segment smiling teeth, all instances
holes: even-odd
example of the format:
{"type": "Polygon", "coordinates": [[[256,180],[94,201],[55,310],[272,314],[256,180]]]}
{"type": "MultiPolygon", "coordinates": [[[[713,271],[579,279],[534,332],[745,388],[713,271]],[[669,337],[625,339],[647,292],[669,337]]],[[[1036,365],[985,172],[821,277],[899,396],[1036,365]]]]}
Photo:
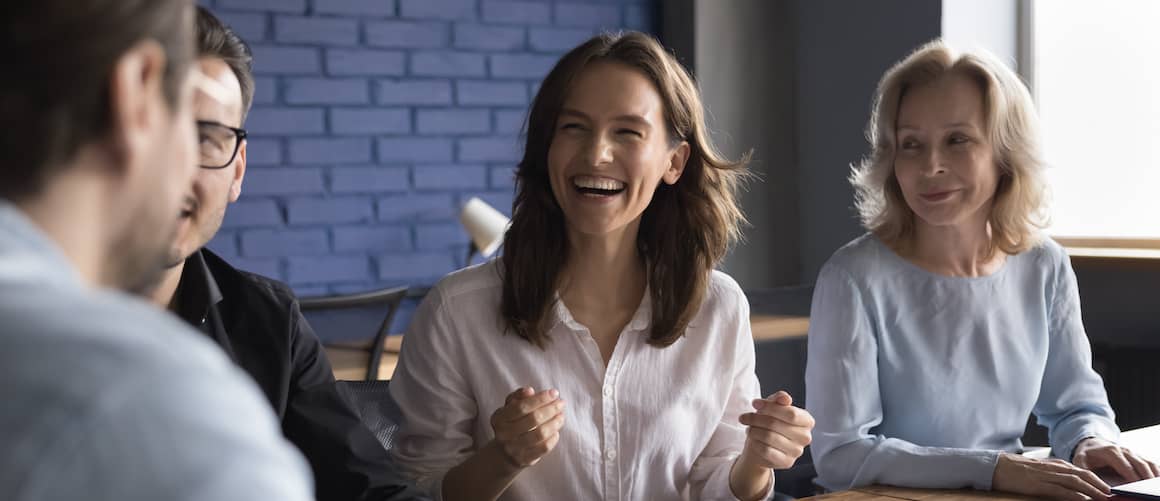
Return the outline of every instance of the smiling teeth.
{"type": "Polygon", "coordinates": [[[602,178],[586,176],[582,176],[574,179],[574,183],[577,187],[582,188],[603,190],[612,191],[623,189],[626,185],[622,182],[606,178],[602,178]]]}

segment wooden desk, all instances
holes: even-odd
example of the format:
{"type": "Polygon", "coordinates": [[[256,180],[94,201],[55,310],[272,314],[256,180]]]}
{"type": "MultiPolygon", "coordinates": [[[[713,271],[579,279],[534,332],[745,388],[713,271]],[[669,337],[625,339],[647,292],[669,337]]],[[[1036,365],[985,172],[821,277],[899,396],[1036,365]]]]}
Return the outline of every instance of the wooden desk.
{"type": "Polygon", "coordinates": [[[755,314],[750,316],[752,335],[756,341],[768,341],[804,337],[808,334],[809,317],[800,316],[767,315],[755,314]]]}
{"type": "MultiPolygon", "coordinates": [[[[957,490],[916,489],[874,485],[812,497],[807,499],[831,501],[896,501],[900,500],[921,501],[993,500],[1002,501],[1021,501],[1035,499],[1030,497],[997,492],[979,491],[963,489],[957,490]]],[[[1121,437],[1121,444],[1135,452],[1153,461],[1160,461],[1160,424],[1123,433],[1121,437]]]]}
{"type": "MultiPolygon", "coordinates": [[[[325,350],[337,380],[362,380],[365,375],[366,367],[369,361],[369,347],[367,343],[337,343],[326,345],[325,350]]],[[[803,337],[807,335],[809,322],[808,317],[767,315],[752,315],[751,320],[751,329],[755,341],[769,341],[803,337]]],[[[403,334],[388,336],[384,342],[384,349],[379,374],[379,379],[390,379],[398,362],[398,355],[401,349],[403,334]]]]}
{"type": "MultiPolygon", "coordinates": [[[[336,380],[363,380],[366,375],[366,370],[370,355],[368,343],[338,343],[326,345],[325,352],[331,364],[336,380]]],[[[389,335],[384,341],[384,350],[381,358],[378,379],[383,380],[390,379],[398,363],[398,355],[401,349],[403,335],[389,335]]]]}

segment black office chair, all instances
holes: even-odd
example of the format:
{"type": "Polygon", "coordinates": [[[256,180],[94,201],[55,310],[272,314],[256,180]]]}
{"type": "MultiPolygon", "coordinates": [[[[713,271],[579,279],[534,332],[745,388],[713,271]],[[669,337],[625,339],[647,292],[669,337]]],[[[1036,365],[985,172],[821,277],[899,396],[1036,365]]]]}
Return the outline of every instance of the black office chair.
{"type": "Polygon", "coordinates": [[[346,295],[304,298],[299,300],[300,307],[320,338],[332,340],[338,339],[351,340],[350,331],[356,331],[377,320],[382,315],[378,330],[368,346],[362,346],[332,342],[327,345],[355,349],[365,349],[370,353],[365,380],[370,381],[377,380],[386,338],[389,332],[393,319],[408,291],[407,285],[392,288],[346,295]],[[322,335],[323,331],[330,335],[322,335]]]}
{"type": "Polygon", "coordinates": [[[372,381],[338,381],[336,386],[339,394],[343,396],[360,417],[362,422],[374,433],[385,449],[389,450],[393,447],[401,413],[399,408],[390,396],[389,389],[389,380],[376,380],[372,381]]]}

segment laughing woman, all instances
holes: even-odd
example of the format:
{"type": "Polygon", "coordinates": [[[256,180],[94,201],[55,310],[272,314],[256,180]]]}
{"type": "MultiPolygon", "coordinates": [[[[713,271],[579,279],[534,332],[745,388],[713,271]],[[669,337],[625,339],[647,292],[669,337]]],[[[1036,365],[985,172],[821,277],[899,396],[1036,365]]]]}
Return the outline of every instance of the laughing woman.
{"type": "Polygon", "coordinates": [[[1036,115],[1028,90],[1005,64],[986,54],[958,54],[939,41],[917,50],[886,73],[879,86],[869,130],[872,152],[852,176],[867,233],[836,252],[818,276],[811,313],[807,374],[810,411],[819,417],[813,454],[821,485],[835,490],[875,483],[917,487],[989,489],[1064,499],[1104,499],[1110,488],[1091,471],[1108,467],[1129,480],[1154,477],[1156,466],[1117,446],[1118,432],[1100,377],[1092,370],[1090,350],[1081,319],[1076,280],[1063,248],[1039,234],[1044,222],[1044,168],[1039,156],[1036,115]],[[1030,413],[1048,428],[1055,461],[1021,457],[1021,438],[1030,413]]]}
{"type": "Polygon", "coordinates": [[[783,392],[760,399],[746,297],[730,277],[713,269],[736,237],[742,218],[734,196],[745,165],[723,160],[708,139],[700,98],[688,74],[654,39],[639,33],[597,36],[565,55],[543,82],[529,114],[525,153],[517,172],[517,193],[502,260],[463,270],[444,279],[431,291],[415,315],[390,390],[403,411],[395,459],[438,499],[582,500],[687,499],[764,499],[773,488],[772,469],[789,467],[809,441],[813,419],[783,392]]]}

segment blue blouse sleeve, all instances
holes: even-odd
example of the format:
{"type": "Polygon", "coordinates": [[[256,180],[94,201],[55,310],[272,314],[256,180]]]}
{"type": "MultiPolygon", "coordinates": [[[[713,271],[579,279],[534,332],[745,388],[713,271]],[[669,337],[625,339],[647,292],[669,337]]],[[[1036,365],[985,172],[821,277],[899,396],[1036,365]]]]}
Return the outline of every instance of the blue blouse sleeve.
{"type": "Polygon", "coordinates": [[[1085,438],[1094,437],[1116,442],[1120,436],[1101,378],[1093,369],[1090,346],[1081,318],[1080,301],[1076,279],[1067,257],[1060,248],[1056,261],[1054,285],[1048,314],[1049,326],[1049,350],[1039,396],[1034,409],[1038,422],[1049,429],[1049,439],[1054,456],[1070,460],[1077,444],[1085,438]]]}
{"type": "Polygon", "coordinates": [[[841,490],[871,484],[881,484],[921,488],[954,488],[969,487],[989,491],[999,451],[927,447],[874,433],[874,429],[882,422],[883,414],[878,375],[878,342],[875,328],[872,301],[856,283],[848,272],[830,262],[821,271],[814,292],[808,338],[807,389],[807,408],[816,420],[812,450],[819,484],[831,490],[841,490]]]}

